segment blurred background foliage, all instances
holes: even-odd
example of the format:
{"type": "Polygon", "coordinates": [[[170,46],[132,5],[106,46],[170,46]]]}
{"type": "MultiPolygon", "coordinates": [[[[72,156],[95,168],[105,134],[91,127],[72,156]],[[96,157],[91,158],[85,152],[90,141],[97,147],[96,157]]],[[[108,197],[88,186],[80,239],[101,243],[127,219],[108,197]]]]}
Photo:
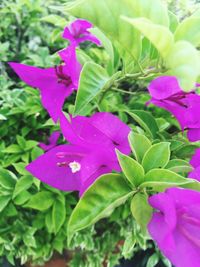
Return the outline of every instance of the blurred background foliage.
{"type": "MultiPolygon", "coordinates": [[[[133,223],[126,205],[117,209],[109,219],[105,219],[93,227],[76,235],[71,246],[67,246],[66,228],[69,216],[78,199],[76,193],[64,193],[40,183],[23,168],[43,152],[38,146],[38,142],[46,142],[51,132],[59,129],[58,125],[54,125],[41,105],[39,92],[21,82],[5,62],[12,61],[20,62],[41,67],[48,67],[56,64],[59,60],[55,52],[66,46],[67,42],[61,38],[61,32],[71,18],[65,17],[51,7],[67,2],[63,0],[56,1],[52,0],[2,0],[0,4],[0,97],[0,210],[0,257],[6,257],[11,264],[15,266],[29,262],[40,264],[50,259],[55,252],[61,254],[66,258],[73,258],[69,266],[76,267],[97,267],[107,263],[105,266],[116,266],[122,254],[125,258],[130,258],[135,254],[135,266],[141,267],[164,266],[171,266],[169,262],[155,249],[153,243],[148,243],[141,237],[136,228],[133,234],[133,223]],[[123,250],[120,242],[126,240],[123,250]],[[144,255],[140,250],[149,248],[144,255]],[[132,246],[134,238],[136,245],[132,246]],[[131,230],[127,233],[127,226],[131,230]]],[[[144,102],[149,98],[144,94],[138,94],[137,104],[132,100],[130,96],[108,92],[101,104],[101,108],[106,111],[117,112],[118,107],[128,103],[130,108],[144,109],[144,102]]],[[[193,12],[198,4],[194,1],[180,1],[168,0],[170,8],[182,18],[193,12]]],[[[91,56],[96,62],[108,60],[104,51],[95,47],[85,45],[81,56],[91,56]]],[[[165,112],[157,109],[158,120],[160,127],[164,130],[168,129],[172,118],[165,112]],[[166,120],[158,119],[164,115],[166,120]]],[[[73,108],[74,96],[72,95],[64,108],[68,111],[73,108]]],[[[128,87],[132,86],[142,91],[146,84],[141,81],[138,85],[129,83],[128,87]]],[[[184,145],[188,155],[194,149],[193,145],[184,145]]],[[[120,118],[129,123],[127,115],[123,113],[119,113],[120,118]]],[[[126,89],[127,83],[121,84],[126,89]]],[[[64,142],[61,137],[59,143],[64,142]]]]}

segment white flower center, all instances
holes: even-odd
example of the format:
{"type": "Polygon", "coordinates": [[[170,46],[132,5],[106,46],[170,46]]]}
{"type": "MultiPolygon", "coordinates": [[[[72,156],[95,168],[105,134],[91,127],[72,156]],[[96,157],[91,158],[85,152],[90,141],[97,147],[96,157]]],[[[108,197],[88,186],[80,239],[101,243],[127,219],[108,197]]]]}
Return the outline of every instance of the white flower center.
{"type": "Polygon", "coordinates": [[[76,172],[80,171],[81,167],[80,163],[79,163],[75,161],[69,163],[69,167],[71,168],[72,173],[76,173],[76,172]]]}

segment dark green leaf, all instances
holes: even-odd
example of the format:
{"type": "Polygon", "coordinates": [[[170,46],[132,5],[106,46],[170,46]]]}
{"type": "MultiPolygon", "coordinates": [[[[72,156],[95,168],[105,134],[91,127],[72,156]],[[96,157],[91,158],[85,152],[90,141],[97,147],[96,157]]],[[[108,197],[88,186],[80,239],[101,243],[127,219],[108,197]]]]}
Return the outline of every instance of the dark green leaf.
{"type": "Polygon", "coordinates": [[[31,186],[33,182],[33,177],[31,175],[27,175],[25,176],[21,177],[23,178],[18,179],[16,184],[15,187],[13,194],[13,198],[14,198],[23,191],[29,189],[31,186]]]}
{"type": "Polygon", "coordinates": [[[154,138],[156,138],[157,134],[157,133],[159,130],[158,126],[155,119],[154,118],[150,113],[142,110],[134,110],[130,112],[128,111],[126,111],[138,124],[154,138]]]}
{"type": "Polygon", "coordinates": [[[30,200],[24,207],[31,208],[42,211],[47,209],[51,207],[52,206],[55,199],[52,192],[42,191],[32,196],[30,200]]]}
{"type": "Polygon", "coordinates": [[[2,212],[2,211],[8,204],[11,199],[11,196],[7,195],[8,196],[0,196],[0,212],[2,212]]]}
{"type": "Polygon", "coordinates": [[[63,197],[61,196],[58,197],[60,198],[57,198],[53,205],[52,215],[52,219],[54,232],[56,234],[58,232],[65,221],[66,219],[66,215],[65,200],[61,198],[63,197]]]}
{"type": "Polygon", "coordinates": [[[0,184],[3,188],[8,189],[13,189],[15,185],[17,177],[16,179],[16,177],[13,173],[9,171],[2,168],[0,168],[0,184]]]}

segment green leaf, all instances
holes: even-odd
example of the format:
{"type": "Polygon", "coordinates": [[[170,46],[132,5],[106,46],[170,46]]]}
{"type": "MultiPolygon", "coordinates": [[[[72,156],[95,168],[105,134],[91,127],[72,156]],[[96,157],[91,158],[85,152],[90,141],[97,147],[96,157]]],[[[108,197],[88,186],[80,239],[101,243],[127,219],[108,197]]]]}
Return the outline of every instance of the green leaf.
{"type": "Polygon", "coordinates": [[[81,114],[81,112],[88,104],[105,86],[109,79],[109,77],[105,69],[103,68],[99,65],[93,62],[87,62],[83,67],[80,77],[79,88],[78,90],[75,104],[74,115],[81,114]]]}
{"type": "Polygon", "coordinates": [[[93,28],[89,31],[91,32],[101,41],[102,45],[108,54],[110,59],[109,61],[111,66],[111,71],[112,69],[111,73],[108,74],[112,75],[113,74],[114,66],[114,51],[112,43],[106,36],[104,33],[97,28],[93,28]]]}
{"type": "Polygon", "coordinates": [[[16,177],[13,173],[9,171],[2,168],[0,168],[0,184],[3,188],[8,189],[13,189],[15,185],[17,177],[16,179],[16,177]]]}
{"type": "Polygon", "coordinates": [[[52,15],[54,14],[50,15],[49,15],[41,18],[41,21],[44,21],[59,27],[64,28],[68,23],[69,22],[62,17],[57,15],[52,15]]]}
{"type": "Polygon", "coordinates": [[[11,196],[7,195],[8,196],[0,196],[0,212],[2,212],[2,211],[8,204],[11,199],[11,196]]]}
{"type": "Polygon", "coordinates": [[[169,27],[169,20],[168,11],[166,5],[161,2],[163,1],[157,0],[152,1],[146,0],[135,1],[125,0],[125,2],[129,2],[129,3],[134,11],[135,17],[142,17],[149,18],[152,22],[162,25],[169,27]]]}
{"type": "Polygon", "coordinates": [[[185,185],[191,183],[190,179],[185,178],[182,176],[176,173],[166,169],[152,169],[146,174],[144,179],[145,181],[144,183],[140,185],[141,188],[150,187],[154,188],[157,191],[162,191],[167,188],[177,186],[185,185]]]}
{"type": "Polygon", "coordinates": [[[159,130],[158,126],[155,119],[154,118],[150,113],[142,110],[134,110],[130,112],[125,110],[123,111],[127,112],[143,129],[149,133],[151,137],[156,138],[157,134],[157,133],[159,130]]]}
{"type": "Polygon", "coordinates": [[[200,33],[199,29],[200,21],[200,17],[192,17],[185,19],[181,22],[176,30],[175,34],[174,36],[176,41],[180,40],[184,40],[188,41],[194,45],[194,46],[198,46],[200,43],[200,33]]]}
{"type": "Polygon", "coordinates": [[[9,154],[16,153],[21,153],[23,151],[19,145],[13,144],[9,146],[2,151],[5,153],[11,153],[9,154]]]}
{"type": "Polygon", "coordinates": [[[169,27],[170,31],[174,33],[179,24],[178,18],[175,14],[170,11],[168,11],[169,19],[170,19],[170,23],[169,27]]]}
{"type": "Polygon", "coordinates": [[[53,233],[54,232],[52,219],[53,219],[52,213],[52,209],[51,209],[46,213],[45,220],[45,224],[47,228],[49,233],[53,233]]]}
{"type": "Polygon", "coordinates": [[[26,203],[30,198],[31,200],[32,195],[27,191],[25,190],[23,191],[14,198],[13,200],[16,205],[22,205],[26,203]]]}
{"type": "Polygon", "coordinates": [[[152,169],[161,167],[162,168],[166,166],[169,161],[170,157],[170,143],[168,142],[161,142],[151,146],[146,152],[144,156],[142,161],[142,165],[144,168],[146,172],[152,169]]]}
{"type": "Polygon", "coordinates": [[[151,218],[153,210],[151,206],[148,203],[148,196],[142,193],[139,193],[135,194],[131,202],[131,211],[133,216],[143,232],[144,233],[146,233],[147,225],[149,222],[151,218]]]}
{"type": "Polygon", "coordinates": [[[0,120],[7,120],[7,118],[2,114],[0,114],[0,120]]]}
{"type": "Polygon", "coordinates": [[[44,151],[40,148],[36,146],[36,147],[33,148],[31,152],[31,159],[32,161],[36,159],[38,157],[44,153],[44,151]]]}
{"type": "Polygon", "coordinates": [[[29,189],[31,186],[33,182],[33,177],[31,175],[27,175],[25,176],[21,177],[23,178],[18,179],[16,184],[15,187],[13,194],[13,198],[14,198],[23,191],[29,189]]]}
{"type": "Polygon", "coordinates": [[[19,145],[22,149],[23,150],[26,144],[26,140],[21,136],[17,135],[16,139],[17,137],[17,141],[19,145]]]}
{"type": "Polygon", "coordinates": [[[146,18],[135,18],[133,19],[128,17],[122,16],[122,19],[130,24],[144,35],[156,48],[164,59],[168,53],[168,52],[173,45],[174,41],[173,35],[167,27],[157,24],[154,23],[150,20],[146,18]]]}
{"type": "Polygon", "coordinates": [[[14,163],[12,164],[18,173],[22,175],[26,175],[30,173],[24,168],[28,165],[26,163],[20,162],[18,163],[14,163]]]}
{"type": "Polygon", "coordinates": [[[51,207],[53,204],[55,200],[55,199],[52,193],[47,191],[42,191],[32,196],[30,200],[24,207],[31,208],[38,210],[43,211],[51,207]]]}
{"type": "Polygon", "coordinates": [[[179,159],[173,159],[168,162],[168,164],[164,167],[167,169],[171,170],[171,171],[179,173],[180,172],[190,172],[194,169],[192,167],[187,161],[179,159]]]}
{"type": "Polygon", "coordinates": [[[124,244],[122,252],[123,257],[126,258],[131,254],[132,255],[134,247],[135,247],[136,243],[136,239],[133,233],[131,232],[126,238],[124,244]]]}
{"type": "Polygon", "coordinates": [[[147,263],[146,267],[155,267],[159,261],[159,259],[158,255],[154,253],[154,254],[150,256],[147,262],[147,263]]]}
{"type": "Polygon", "coordinates": [[[93,224],[102,218],[110,215],[115,208],[125,202],[133,193],[131,189],[126,182],[123,177],[119,174],[106,174],[99,177],[92,185],[84,194],[79,201],[77,205],[73,211],[70,218],[68,226],[68,241],[70,242],[72,237],[74,233],[89,226],[93,224]]]}
{"type": "Polygon", "coordinates": [[[128,136],[129,143],[131,147],[133,153],[136,159],[139,163],[141,163],[144,155],[149,148],[151,147],[151,143],[149,139],[145,136],[141,134],[133,133],[135,132],[130,132],[128,136]]]}
{"type": "Polygon", "coordinates": [[[172,75],[177,77],[180,83],[181,88],[186,92],[190,91],[194,88],[198,75],[199,77],[200,69],[200,56],[198,50],[190,43],[186,41],[177,41],[170,50],[165,60],[166,67],[170,70],[164,74],[167,75],[172,75]]]}
{"type": "Polygon", "coordinates": [[[142,183],[144,179],[144,170],[143,168],[138,162],[126,155],[117,150],[117,156],[121,167],[124,174],[133,187],[133,188],[136,187],[142,183]]]}
{"type": "Polygon", "coordinates": [[[63,196],[59,196],[59,198],[57,198],[53,205],[52,214],[52,219],[54,232],[55,234],[58,233],[58,232],[63,224],[64,224],[66,217],[66,216],[65,199],[62,200],[61,197],[63,196]]]}
{"type": "Polygon", "coordinates": [[[26,145],[24,149],[26,150],[26,151],[31,149],[37,146],[38,144],[39,143],[33,140],[28,140],[27,142],[26,140],[26,145]]]}

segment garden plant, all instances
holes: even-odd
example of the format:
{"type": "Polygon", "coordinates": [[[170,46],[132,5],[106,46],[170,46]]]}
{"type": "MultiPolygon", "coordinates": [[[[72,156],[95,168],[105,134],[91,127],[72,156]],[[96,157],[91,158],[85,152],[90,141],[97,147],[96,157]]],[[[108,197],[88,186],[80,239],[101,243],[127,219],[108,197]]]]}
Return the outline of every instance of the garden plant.
{"type": "Polygon", "coordinates": [[[6,260],[13,266],[43,266],[47,262],[59,267],[57,259],[65,266],[76,267],[110,267],[123,266],[124,259],[132,259],[132,266],[141,267],[165,266],[186,267],[200,267],[200,84],[200,6],[195,1],[131,0],[73,0],[69,1],[37,0],[3,0],[0,4],[0,31],[1,72],[0,83],[0,139],[0,254],[2,262],[6,260]]]}

